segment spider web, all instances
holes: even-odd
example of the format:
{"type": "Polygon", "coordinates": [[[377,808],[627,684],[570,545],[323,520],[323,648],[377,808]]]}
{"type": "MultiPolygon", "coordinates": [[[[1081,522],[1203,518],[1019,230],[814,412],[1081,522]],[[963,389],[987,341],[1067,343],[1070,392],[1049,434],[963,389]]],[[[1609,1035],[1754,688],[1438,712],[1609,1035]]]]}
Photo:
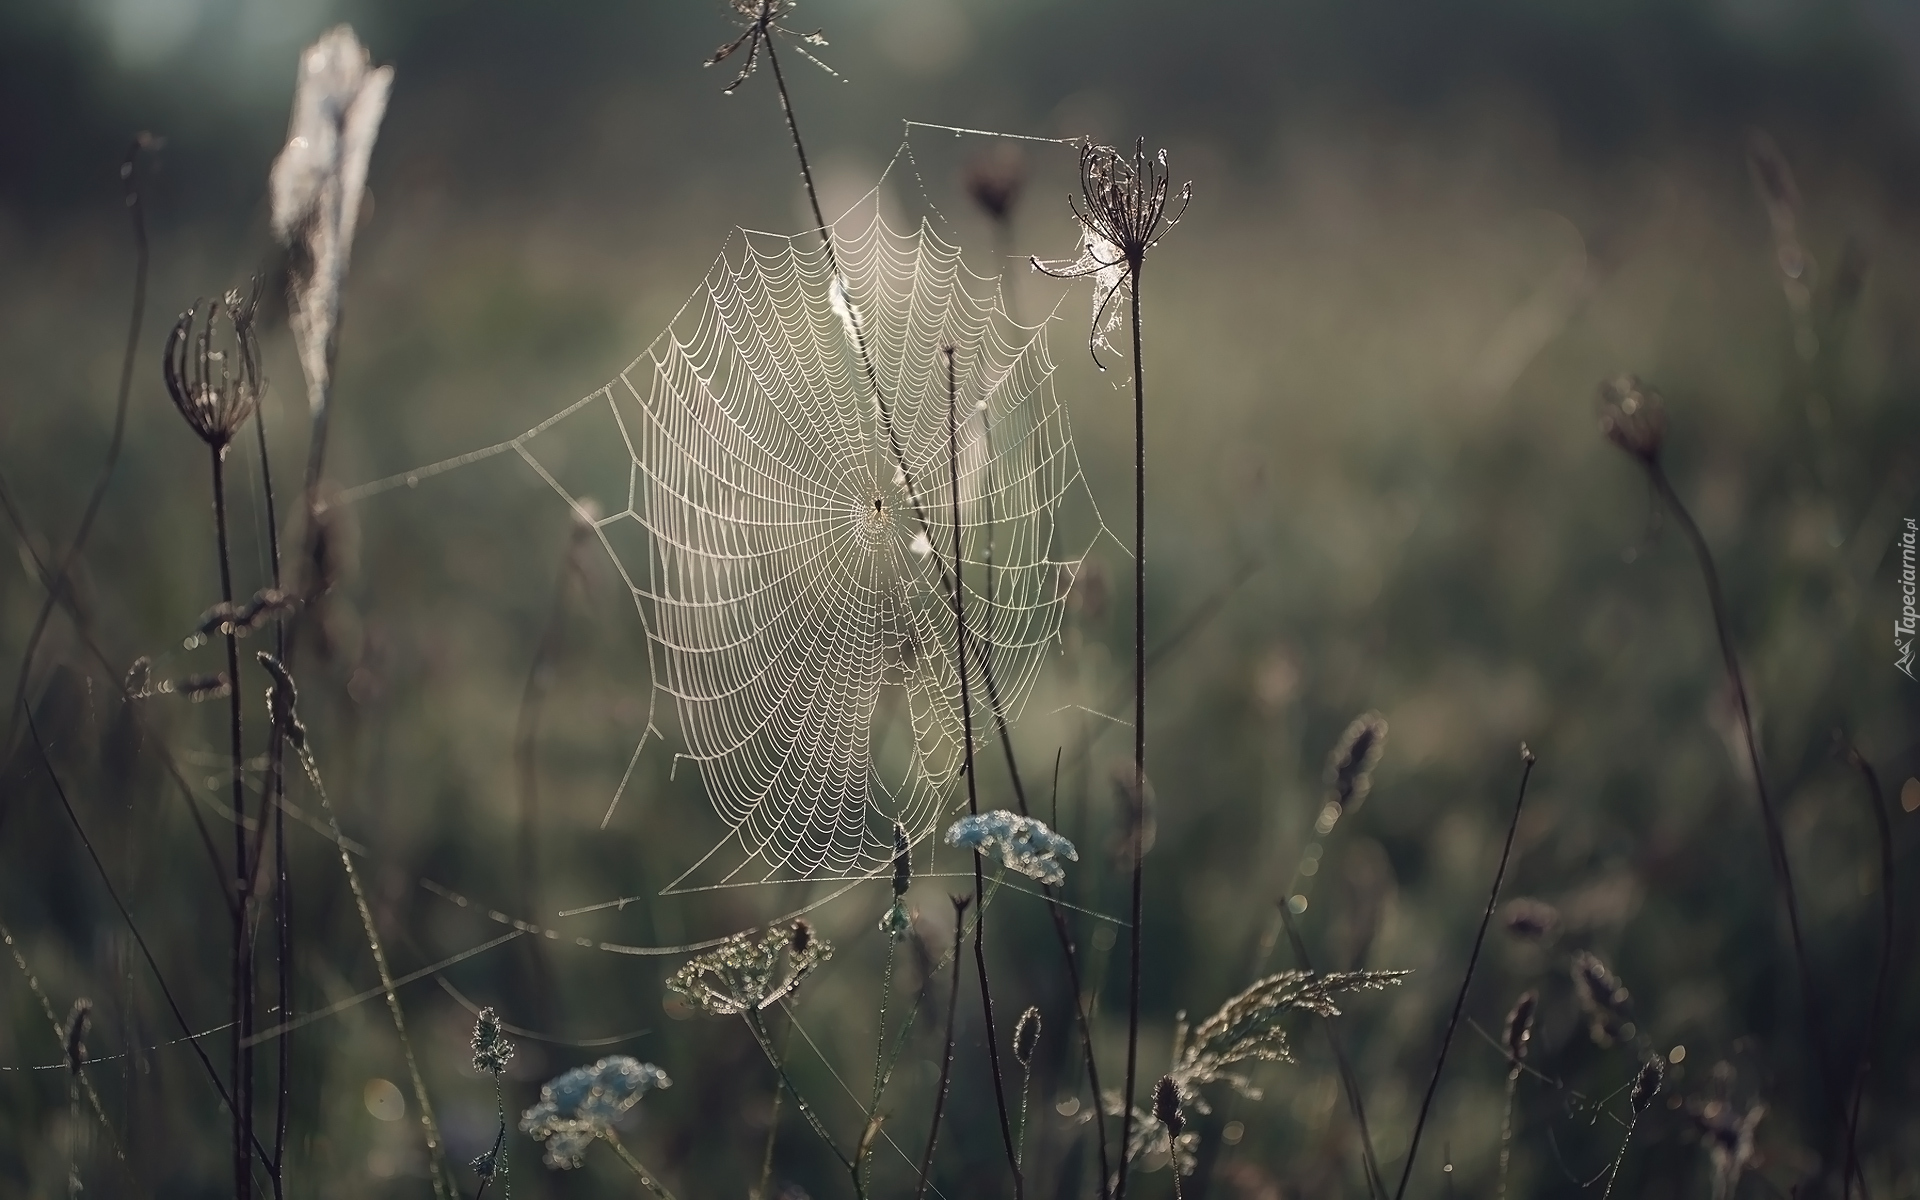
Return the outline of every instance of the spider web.
{"type": "Polygon", "coordinates": [[[890,862],[895,820],[917,841],[931,832],[954,796],[965,758],[952,593],[955,532],[953,470],[957,465],[959,545],[976,750],[1016,716],[1058,631],[1073,573],[1100,529],[1054,385],[1046,322],[1025,326],[1008,315],[998,279],[973,273],[927,217],[904,233],[883,217],[882,182],[830,227],[831,251],[816,230],[790,237],[740,229],[667,329],[612,381],[514,440],[346,493],[344,503],[513,449],[590,525],[631,594],[646,634],[651,693],[648,724],[606,811],[610,819],[655,726],[661,694],[677,713],[682,758],[695,762],[726,835],[665,890],[674,891],[696,874],[721,884],[871,874],[890,862]],[[1092,517],[1075,553],[1062,553],[1061,506],[1081,502],[1092,517]],[[615,455],[596,476],[574,453],[547,453],[557,440],[615,455]],[[949,345],[958,454],[949,452],[949,345]]]}

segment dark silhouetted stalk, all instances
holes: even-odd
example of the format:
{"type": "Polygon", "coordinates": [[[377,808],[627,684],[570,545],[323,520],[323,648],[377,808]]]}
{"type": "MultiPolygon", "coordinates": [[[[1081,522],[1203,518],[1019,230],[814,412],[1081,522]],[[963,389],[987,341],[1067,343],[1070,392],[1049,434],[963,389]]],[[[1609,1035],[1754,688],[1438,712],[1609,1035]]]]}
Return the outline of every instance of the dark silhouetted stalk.
{"type": "Polygon", "coordinates": [[[1130,1162],[1125,1149],[1130,1139],[1137,1068],[1143,899],[1143,866],[1147,796],[1145,764],[1146,728],[1145,705],[1145,578],[1144,545],[1145,499],[1144,387],[1141,349],[1140,274],[1144,253],[1128,265],[1133,360],[1135,459],[1135,536],[1134,540],[1135,586],[1134,670],[1134,782],[1136,809],[1131,840],[1133,850],[1129,938],[1128,1041],[1122,1103],[1121,1153],[1118,1183],[1113,1192],[1117,1200],[1124,1200],[1130,1162]]]}
{"type": "MultiPolygon", "coordinates": [[[[1322,1014],[1322,1026],[1335,1059],[1346,1096],[1360,1136],[1363,1156],[1363,1172],[1367,1182],[1369,1200],[1384,1200],[1384,1183],[1371,1138],[1369,1125],[1358,1080],[1332,1017],[1322,1014]]],[[[1304,942],[1295,925],[1284,898],[1278,904],[1282,921],[1300,969],[1309,972],[1314,970],[1304,942]]]]}
{"type": "Polygon", "coordinates": [[[965,926],[964,915],[973,898],[955,895],[952,899],[955,924],[954,945],[951,957],[952,973],[940,1073],[926,1147],[921,1164],[914,1200],[924,1200],[928,1186],[931,1168],[950,1083],[953,1057],[960,971],[960,952],[965,926]]]}
{"type": "MultiPolygon", "coordinates": [[[[978,807],[968,666],[968,641],[962,572],[962,532],[960,517],[957,447],[957,408],[955,348],[943,347],[947,375],[949,448],[953,550],[953,603],[956,626],[956,648],[963,723],[963,750],[970,815],[978,815],[978,807]]],[[[982,1000],[985,1030],[999,1121],[1017,1199],[1024,1197],[1024,1180],[1011,1128],[994,1020],[992,996],[984,948],[985,902],[981,857],[973,855],[975,898],[980,910],[974,926],[973,947],[982,1000]]]]}
{"type": "MultiPolygon", "coordinates": [[[[224,635],[227,659],[232,800],[234,813],[234,879],[238,901],[231,919],[232,977],[230,993],[235,1177],[235,1195],[240,1200],[252,1195],[247,1146],[250,1140],[252,1103],[251,1088],[252,1049],[245,1040],[251,1031],[251,986],[248,965],[248,928],[252,903],[248,857],[244,776],[243,715],[236,628],[229,622],[224,635]]],[[[224,477],[225,442],[211,447],[211,476],[223,604],[231,608],[234,600],[224,477]]]]}
{"type": "MultiPolygon", "coordinates": [[[[1871,764],[1852,742],[1842,736],[1845,756],[1861,775],[1874,819],[1880,857],[1882,914],[1880,955],[1869,1018],[1863,1036],[1846,1110],[1846,1162],[1843,1177],[1843,1200],[1850,1196],[1858,1164],[1857,1133],[1861,1106],[1873,1049],[1882,1017],[1891,966],[1895,923],[1892,836],[1879,777],[1871,764]]],[[[1863,1195],[1867,1192],[1863,1177],[1860,1181],[1863,1195]]]]}
{"type": "Polygon", "coordinates": [[[1440,1081],[1446,1056],[1460,1019],[1489,925],[1494,914],[1510,857],[1531,774],[1536,761],[1534,754],[1523,744],[1521,751],[1523,770],[1511,820],[1483,916],[1418,1115],[1401,1177],[1395,1192],[1395,1200],[1401,1200],[1408,1185],[1427,1118],[1440,1081]]]}
{"type": "MultiPolygon", "coordinates": [[[[142,133],[131,143],[120,171],[135,250],[135,265],[130,316],[116,393],[114,421],[105,457],[68,549],[47,585],[48,591],[29,633],[18,672],[8,720],[8,745],[13,743],[14,716],[24,707],[32,662],[53,610],[65,597],[68,578],[87,542],[115,471],[122,450],[131,388],[146,303],[150,254],[137,169],[140,152],[154,143],[148,134],[142,133]]],[[[4,819],[6,808],[0,806],[0,819],[4,819]]]]}

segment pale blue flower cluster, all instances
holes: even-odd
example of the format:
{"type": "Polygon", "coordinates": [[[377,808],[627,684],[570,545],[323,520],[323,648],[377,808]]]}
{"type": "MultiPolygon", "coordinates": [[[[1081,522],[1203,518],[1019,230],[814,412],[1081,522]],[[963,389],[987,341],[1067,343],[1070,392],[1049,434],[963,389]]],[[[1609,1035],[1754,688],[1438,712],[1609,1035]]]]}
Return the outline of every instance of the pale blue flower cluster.
{"type": "Polygon", "coordinates": [[[609,1135],[614,1120],[636,1104],[649,1089],[670,1087],[670,1078],[658,1067],[623,1055],[606,1057],[589,1066],[571,1069],[542,1086],[540,1102],[525,1111],[519,1128],[546,1144],[545,1161],[549,1167],[567,1169],[581,1166],[587,1148],[596,1138],[609,1135]]]}
{"type": "Polygon", "coordinates": [[[1064,883],[1065,873],[1059,858],[1078,862],[1077,850],[1069,840],[1053,831],[1044,822],[1005,810],[992,811],[961,818],[948,829],[944,839],[952,846],[965,848],[995,859],[1007,868],[1048,885],[1064,883]]]}

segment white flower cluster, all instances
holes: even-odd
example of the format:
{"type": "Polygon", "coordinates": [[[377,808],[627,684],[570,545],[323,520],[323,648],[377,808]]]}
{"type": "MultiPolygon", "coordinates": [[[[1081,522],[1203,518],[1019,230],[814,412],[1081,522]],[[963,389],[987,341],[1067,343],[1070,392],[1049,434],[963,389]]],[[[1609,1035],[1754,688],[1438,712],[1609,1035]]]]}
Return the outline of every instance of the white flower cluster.
{"type": "Polygon", "coordinates": [[[1049,886],[1064,883],[1065,872],[1059,858],[1078,862],[1077,850],[1069,840],[1053,831],[1044,822],[1005,810],[995,810],[959,819],[948,830],[944,839],[952,846],[969,849],[995,859],[1008,869],[1029,876],[1049,886]]]}
{"type": "Polygon", "coordinates": [[[545,1161],[551,1168],[568,1169],[582,1165],[587,1147],[596,1139],[610,1134],[614,1120],[634,1106],[647,1091],[671,1086],[670,1078],[658,1067],[623,1055],[604,1058],[594,1064],[569,1070],[542,1086],[540,1101],[523,1114],[520,1129],[546,1144],[545,1161]]]}

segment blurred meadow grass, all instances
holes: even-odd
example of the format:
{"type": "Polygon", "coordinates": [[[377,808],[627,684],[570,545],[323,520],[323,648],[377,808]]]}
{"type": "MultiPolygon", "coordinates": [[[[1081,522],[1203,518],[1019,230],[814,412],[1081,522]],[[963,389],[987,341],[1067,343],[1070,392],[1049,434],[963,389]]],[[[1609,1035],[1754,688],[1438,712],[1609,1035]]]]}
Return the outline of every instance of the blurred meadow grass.
{"type": "MultiPolygon", "coordinates": [[[[1599,436],[1597,382],[1631,370],[1667,398],[1669,470],[1717,554],[1797,877],[1831,1050],[1849,1079],[1878,954],[1878,853],[1859,780],[1830,750],[1843,727],[1880,770],[1895,836],[1900,951],[1867,1085],[1861,1154],[1876,1197],[1920,1195],[1911,851],[1920,836],[1920,691],[1891,667],[1898,519],[1920,515],[1920,251],[1911,96],[1920,67],[1875,44],[1875,8],[1762,36],[1702,5],[1663,20],[1639,4],[1592,5],[1566,24],[1484,3],[1383,31],[1357,15],[1124,7],[1091,29],[1065,6],[929,5],[971,29],[958,59],[851,0],[809,7],[849,84],[791,70],[830,197],[867,187],[895,149],[899,117],[1164,144],[1198,199],[1152,263],[1148,641],[1185,631],[1151,673],[1149,770],[1158,797],[1145,922],[1144,1075],[1164,1069],[1178,1011],[1200,1019],[1265,969],[1294,965],[1274,916],[1322,809],[1326,753],[1356,713],[1378,710],[1392,730],[1367,803],[1326,837],[1297,922],[1318,966],[1412,969],[1399,989],[1353,998],[1341,1020],[1387,1177],[1396,1175],[1501,845],[1521,741],[1541,755],[1504,893],[1552,902],[1561,924],[1545,945],[1493,934],[1454,1045],[1412,1194],[1492,1192],[1508,1063],[1491,1040],[1522,989],[1544,996],[1530,1062],[1592,1096],[1632,1082],[1633,1053],[1592,1046],[1570,995],[1568,954],[1591,948],[1626,981],[1640,1032],[1674,1064],[1624,1163],[1623,1195],[1702,1195],[1710,1168],[1688,1105],[1766,1103],[1753,1195],[1786,1193],[1816,1162],[1820,1085],[1697,567],[1632,464],[1599,436]],[[1858,299],[1803,357],[1742,145],[1748,123],[1769,123],[1794,169],[1820,315],[1852,245],[1870,265],[1858,299]],[[1227,63],[1213,38],[1274,46],[1271,62],[1227,63]]],[[[351,486],[510,437],[612,377],[667,323],[736,225],[790,232],[807,222],[771,95],[696,68],[725,27],[716,14],[418,5],[350,17],[398,81],[351,277],[328,478],[351,486]]],[[[830,891],[824,883],[656,897],[717,835],[697,774],[650,747],[607,829],[599,821],[646,718],[644,636],[610,564],[572,549],[572,514],[507,455],[348,508],[350,560],[301,679],[305,715],[399,971],[496,937],[500,927],[420,887],[422,876],[573,937],[671,945],[759,923],[830,891]],[[531,824],[516,785],[515,736],[540,643],[552,631],[531,824]],[[554,913],[623,897],[633,903],[563,920],[554,913]]],[[[202,461],[158,387],[158,334],[173,311],[242,281],[268,246],[258,193],[278,135],[294,43],[244,87],[116,61],[97,33],[31,8],[0,26],[87,104],[27,117],[0,201],[0,470],[40,551],[65,543],[106,441],[131,268],[105,128],[168,133],[149,192],[156,263],[124,454],[73,586],[109,656],[175,675],[202,668],[179,641],[215,596],[202,461]]],[[[755,1184],[775,1083],[752,1039],[663,992],[676,958],[632,958],[524,938],[445,970],[451,990],[565,1040],[647,1031],[618,1047],[672,1074],[631,1138],[682,1196],[740,1194],[755,1184]]],[[[36,654],[28,696],[119,886],[201,1028],[223,1019],[225,935],[182,804],[118,715],[111,680],[60,618],[36,654]]],[[[26,744],[0,775],[0,913],[55,1007],[92,997],[96,1056],[177,1037],[26,744]]],[[[1114,772],[1129,760],[1126,730],[1076,708],[1124,710],[1129,562],[1108,541],[1014,735],[1031,787],[1062,749],[1058,824],[1082,849],[1065,898],[1100,914],[1126,911],[1114,772]]],[[[405,1081],[391,1024],[376,998],[294,1036],[296,1194],[424,1195],[417,1131],[377,1084],[405,1081]]],[[[1206,1195],[1362,1195],[1358,1149],[1326,1044],[1304,1016],[1291,1031],[1299,1062],[1262,1067],[1263,1101],[1219,1097],[1200,1128],[1206,1195]]],[[[87,1185],[106,1194],[213,1195],[223,1178],[224,1120],[179,1046],[94,1066],[138,1187],[88,1122],[87,1185]]],[[[1030,1143],[1037,1194],[1088,1195],[1086,1097],[1042,903],[1015,893],[993,906],[997,1012],[1046,1009],[1030,1143]]],[[[800,992],[793,1075],[847,1145],[864,1081],[883,959],[883,880],[814,914],[838,953],[800,992]]],[[[1011,261],[1009,301],[1028,320],[1060,304],[1052,352],[1094,495],[1116,533],[1127,505],[1127,395],[1082,352],[1087,299],[1011,261]]],[[[292,825],[301,1011],[371,987],[374,976],[330,845],[292,825]]],[[[430,979],[402,993],[454,1160],[492,1143],[491,1088],[466,1064],[471,1012],[430,979]]],[[[1517,1109],[1512,1194],[1568,1197],[1612,1159],[1620,1135],[1528,1077],[1517,1109]]],[[[54,1194],[73,1127],[62,1072],[0,1071],[0,1191],[54,1194]]],[[[976,1008],[962,998],[953,1098],[934,1181],[951,1196],[1004,1187],[976,1008]]],[[[1037,147],[1005,247],[1017,256],[1071,253],[1071,152],[1037,147]]],[[[979,271],[1001,247],[959,186],[973,143],[916,131],[913,165],[979,271]]],[[[1108,1077],[1125,1042],[1125,935],[1076,916],[1108,1077]]],[[[944,978],[907,1049],[888,1132],[916,1156],[934,1083],[944,978]]],[[[289,480],[305,454],[298,370],[277,311],[269,318],[267,430],[289,480]]],[[[22,975],[0,962],[0,1066],[58,1063],[60,1049],[22,975]]],[[[194,782],[221,771],[220,706],[173,701],[148,711],[194,782]]],[[[529,1197],[631,1188],[611,1158],[560,1177],[515,1133],[512,1186],[529,1197]]],[[[23,551],[0,577],[0,662],[16,663],[43,595],[23,551]]],[[[786,1107],[774,1177],[830,1196],[845,1180],[786,1107]]],[[[507,1073],[510,1117],[550,1075],[610,1051],[522,1040],[507,1073]]],[[[949,880],[921,879],[910,894],[936,958],[950,937],[949,880]]],[[[259,576],[265,532],[250,498],[234,517],[243,577],[259,576]]],[[[883,1148],[878,1194],[901,1194],[913,1171],[883,1148]]],[[[983,808],[1009,802],[998,768],[982,771],[983,808]]],[[[1135,1178],[1142,1193],[1170,1194],[1164,1167],[1135,1178]]],[[[170,64],[218,29],[206,14],[170,64]]],[[[902,996],[922,983],[903,947],[902,996]]]]}

